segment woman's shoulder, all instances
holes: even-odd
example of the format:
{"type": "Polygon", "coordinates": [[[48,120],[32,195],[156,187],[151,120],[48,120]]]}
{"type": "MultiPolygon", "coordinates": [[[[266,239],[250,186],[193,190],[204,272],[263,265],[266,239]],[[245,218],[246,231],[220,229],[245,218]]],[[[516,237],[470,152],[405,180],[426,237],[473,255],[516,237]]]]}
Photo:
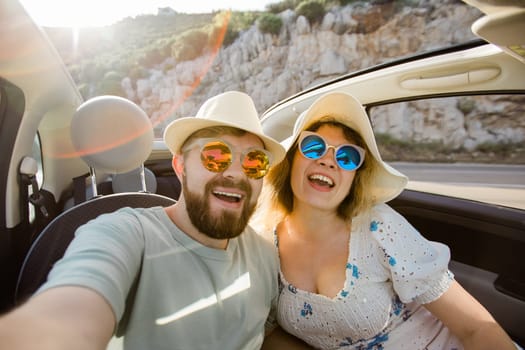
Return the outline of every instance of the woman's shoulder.
{"type": "Polygon", "coordinates": [[[402,216],[399,213],[386,203],[381,203],[373,206],[370,210],[370,212],[376,215],[381,216],[402,216]]]}
{"type": "Polygon", "coordinates": [[[373,207],[364,214],[359,217],[359,225],[361,225],[363,232],[378,243],[380,247],[390,252],[402,250],[403,252],[407,246],[417,244],[426,246],[428,242],[415,227],[414,227],[399,213],[386,204],[380,204],[373,207]]]}
{"type": "Polygon", "coordinates": [[[375,231],[382,225],[386,225],[392,228],[392,224],[403,226],[407,225],[410,226],[408,222],[403,216],[388,205],[383,203],[374,206],[357,216],[355,219],[360,225],[366,225],[369,231],[375,231]]]}

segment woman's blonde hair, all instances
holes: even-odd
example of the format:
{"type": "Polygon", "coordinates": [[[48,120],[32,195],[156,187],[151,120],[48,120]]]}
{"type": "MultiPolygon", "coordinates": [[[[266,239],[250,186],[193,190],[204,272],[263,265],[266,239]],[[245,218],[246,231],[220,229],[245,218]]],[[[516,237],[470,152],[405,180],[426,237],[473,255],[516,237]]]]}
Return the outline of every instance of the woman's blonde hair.
{"type": "MultiPolygon", "coordinates": [[[[337,216],[346,221],[349,221],[355,216],[370,208],[372,204],[372,198],[368,195],[367,190],[368,179],[374,176],[377,165],[361,135],[354,130],[329,116],[325,116],[309,126],[304,130],[313,131],[317,131],[322,125],[328,125],[340,128],[347,139],[366,150],[365,159],[361,167],[357,170],[349,192],[337,208],[337,216]]],[[[293,209],[294,195],[292,189],[290,180],[291,168],[296,151],[297,151],[297,142],[291,146],[282,162],[271,168],[265,180],[266,182],[261,199],[260,210],[264,212],[259,220],[267,222],[271,217],[271,221],[277,223],[290,213],[293,209]]]]}

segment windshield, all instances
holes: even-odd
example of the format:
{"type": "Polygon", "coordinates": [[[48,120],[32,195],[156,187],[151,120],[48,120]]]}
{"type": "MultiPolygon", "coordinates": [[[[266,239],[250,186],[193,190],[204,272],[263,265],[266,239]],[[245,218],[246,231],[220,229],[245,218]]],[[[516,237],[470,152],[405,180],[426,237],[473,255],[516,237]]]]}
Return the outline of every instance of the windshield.
{"type": "Polygon", "coordinates": [[[159,139],[166,124],[175,118],[195,115],[198,106],[209,97],[225,90],[237,90],[246,92],[254,98],[257,109],[261,112],[283,99],[310,87],[348,73],[412,54],[472,40],[471,23],[482,14],[477,9],[456,3],[437,7],[427,2],[396,1],[380,3],[347,1],[317,2],[295,1],[254,3],[255,11],[246,11],[237,4],[225,3],[225,10],[218,11],[219,1],[212,6],[200,1],[188,14],[187,8],[172,1],[173,6],[158,7],[148,6],[148,13],[125,17],[109,25],[94,27],[44,27],[66,64],[84,99],[107,94],[123,96],[139,104],[151,118],[155,126],[155,134],[159,139]]]}
{"type": "MultiPolygon", "coordinates": [[[[198,108],[207,98],[228,90],[244,91],[254,98],[257,109],[261,114],[276,104],[304,91],[344,76],[399,59],[477,40],[471,29],[472,24],[483,15],[478,9],[456,1],[448,1],[437,6],[432,1],[287,1],[234,2],[192,3],[191,9],[178,2],[142,2],[143,7],[121,6],[112,10],[114,21],[108,20],[102,25],[88,26],[82,22],[67,26],[45,25],[44,29],[65,63],[84,100],[101,95],[118,95],[132,100],[145,111],[153,123],[155,136],[160,143],[165,126],[176,118],[194,116],[198,108]]],[[[501,96],[497,99],[465,97],[440,101],[386,105],[370,110],[378,142],[387,161],[408,164],[417,162],[491,164],[495,163],[515,166],[509,175],[499,176],[492,188],[505,187],[511,191],[499,205],[522,207],[511,200],[524,185],[521,165],[525,163],[523,145],[525,132],[520,122],[523,97],[501,96]]],[[[488,184],[485,178],[475,179],[468,175],[460,179],[431,173],[405,166],[402,170],[411,176],[410,188],[426,191],[425,182],[435,183],[445,178],[460,186],[465,183],[488,184]]],[[[482,192],[470,187],[466,192],[441,188],[434,192],[483,201],[488,200],[471,195],[482,192]]],[[[34,11],[40,2],[25,0],[25,5],[34,11]]],[[[481,168],[477,173],[492,173],[481,168]]],[[[97,7],[93,2],[90,11],[97,7]]]]}

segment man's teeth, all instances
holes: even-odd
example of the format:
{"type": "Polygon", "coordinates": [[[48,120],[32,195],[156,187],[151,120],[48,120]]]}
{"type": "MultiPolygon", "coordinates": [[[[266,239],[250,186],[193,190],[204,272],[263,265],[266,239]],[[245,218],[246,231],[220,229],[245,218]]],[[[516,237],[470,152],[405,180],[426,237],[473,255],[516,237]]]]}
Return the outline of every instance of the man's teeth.
{"type": "Polygon", "coordinates": [[[323,182],[330,186],[332,186],[334,185],[333,181],[329,178],[325,176],[318,174],[314,174],[309,177],[310,180],[313,180],[323,182]]]}
{"type": "Polygon", "coordinates": [[[235,198],[240,200],[243,197],[240,194],[227,192],[217,191],[212,192],[216,195],[230,197],[235,198]]]}

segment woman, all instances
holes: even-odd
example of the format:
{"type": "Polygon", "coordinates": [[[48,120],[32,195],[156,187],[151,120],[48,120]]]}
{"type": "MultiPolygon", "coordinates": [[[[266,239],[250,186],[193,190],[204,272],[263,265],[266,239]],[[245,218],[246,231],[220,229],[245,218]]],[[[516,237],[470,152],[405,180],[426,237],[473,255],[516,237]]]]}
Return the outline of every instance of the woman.
{"type": "Polygon", "coordinates": [[[427,241],[404,218],[385,203],[398,195],[407,183],[406,177],[382,161],[365,111],[355,98],[345,93],[336,92],[321,96],[296,122],[293,136],[288,142],[286,159],[268,174],[267,210],[264,222],[274,222],[278,214],[278,224],[272,228],[281,263],[280,284],[281,288],[277,319],[283,329],[318,349],[514,349],[515,345],[487,311],[455,281],[448,267],[450,256],[448,247],[440,243],[427,241]]]}

